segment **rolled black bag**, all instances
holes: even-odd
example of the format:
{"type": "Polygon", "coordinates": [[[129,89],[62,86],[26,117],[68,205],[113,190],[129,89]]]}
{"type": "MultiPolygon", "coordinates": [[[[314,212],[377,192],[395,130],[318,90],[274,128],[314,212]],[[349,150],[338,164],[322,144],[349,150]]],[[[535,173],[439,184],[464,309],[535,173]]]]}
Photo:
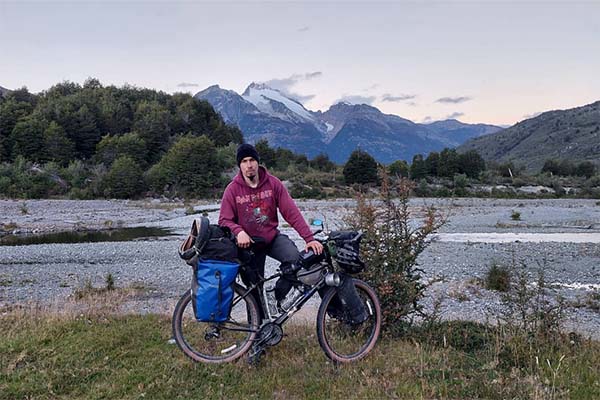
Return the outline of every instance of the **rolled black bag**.
{"type": "MultiPolygon", "coordinates": [[[[365,321],[369,317],[364,303],[360,297],[355,287],[351,276],[344,274],[343,273],[340,285],[336,289],[336,293],[332,299],[327,309],[327,313],[332,317],[337,319],[344,320],[353,325],[357,325],[365,321]]],[[[322,298],[327,288],[323,288],[319,292],[322,298]]]]}

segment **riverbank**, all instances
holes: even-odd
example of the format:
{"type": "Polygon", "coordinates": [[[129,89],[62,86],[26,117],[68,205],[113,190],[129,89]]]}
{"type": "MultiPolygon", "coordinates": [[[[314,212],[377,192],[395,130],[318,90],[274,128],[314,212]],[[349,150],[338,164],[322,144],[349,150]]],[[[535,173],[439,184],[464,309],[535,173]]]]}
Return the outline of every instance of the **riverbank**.
{"type": "MultiPolygon", "coordinates": [[[[500,293],[483,289],[480,283],[493,263],[508,266],[516,272],[525,271],[533,282],[541,269],[553,291],[567,299],[566,328],[596,338],[600,337],[600,314],[594,301],[595,287],[600,281],[600,244],[591,241],[525,242],[520,240],[492,243],[477,239],[477,233],[577,234],[600,235],[600,207],[592,200],[411,199],[411,205],[416,210],[424,204],[435,204],[448,215],[448,223],[440,230],[440,235],[419,258],[424,280],[432,283],[423,302],[429,310],[441,300],[440,314],[443,319],[467,319],[479,321],[491,321],[501,305],[500,293]],[[444,241],[443,234],[470,234],[468,241],[444,241]],[[519,212],[519,219],[514,219],[515,212],[519,212]]],[[[177,247],[186,234],[194,217],[185,204],[156,202],[39,200],[26,202],[27,213],[21,213],[22,201],[0,201],[3,224],[14,222],[24,232],[44,232],[62,229],[105,229],[111,220],[114,226],[155,226],[172,230],[177,235],[140,241],[63,244],[45,244],[25,246],[0,246],[0,308],[10,308],[17,304],[56,304],[77,303],[72,295],[87,285],[102,287],[108,274],[113,277],[118,288],[138,288],[122,300],[121,312],[170,314],[177,299],[189,287],[190,269],[177,256],[177,247]]],[[[353,212],[353,200],[303,201],[297,202],[306,219],[317,218],[325,220],[329,229],[343,228],[343,215],[353,212]]],[[[207,214],[214,223],[218,217],[218,204],[206,202],[192,205],[196,210],[209,210],[207,214]]],[[[282,230],[301,246],[301,239],[282,219],[282,230]]],[[[270,260],[266,269],[273,271],[277,265],[270,260]]]]}

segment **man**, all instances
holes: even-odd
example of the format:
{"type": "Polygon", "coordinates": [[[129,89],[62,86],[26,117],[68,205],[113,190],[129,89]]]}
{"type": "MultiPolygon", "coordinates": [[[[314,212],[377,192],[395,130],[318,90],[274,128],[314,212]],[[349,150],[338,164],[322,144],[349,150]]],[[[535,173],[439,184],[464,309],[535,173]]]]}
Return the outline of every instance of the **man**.
{"type": "MultiPolygon", "coordinates": [[[[265,240],[265,245],[255,251],[255,273],[264,278],[264,266],[266,254],[282,263],[281,268],[284,274],[289,273],[297,262],[299,258],[299,252],[294,243],[285,235],[280,233],[278,229],[278,210],[286,221],[296,230],[306,243],[306,250],[310,249],[317,254],[321,254],[323,250],[322,244],[314,239],[313,235],[295,203],[280,180],[267,172],[266,168],[259,166],[260,158],[255,148],[249,144],[241,144],[237,150],[237,161],[240,171],[226,188],[222,199],[219,220],[219,225],[228,227],[236,237],[238,246],[243,249],[249,247],[253,241],[251,237],[260,237],[265,240]]],[[[290,288],[279,284],[275,293],[277,300],[281,300],[290,288]]],[[[256,276],[251,273],[241,277],[246,284],[256,282],[256,276]]],[[[256,298],[260,309],[260,301],[256,298]]]]}

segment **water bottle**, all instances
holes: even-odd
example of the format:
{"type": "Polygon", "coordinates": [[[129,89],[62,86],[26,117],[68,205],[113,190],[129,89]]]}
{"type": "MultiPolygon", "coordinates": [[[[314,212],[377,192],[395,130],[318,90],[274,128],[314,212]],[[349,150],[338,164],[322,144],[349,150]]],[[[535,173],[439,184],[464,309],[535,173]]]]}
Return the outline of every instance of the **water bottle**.
{"type": "Polygon", "coordinates": [[[272,319],[278,314],[277,303],[275,296],[275,285],[271,283],[272,281],[268,283],[270,284],[265,284],[264,288],[265,292],[265,298],[270,318],[272,319]]]}
{"type": "Polygon", "coordinates": [[[280,306],[283,310],[287,312],[302,295],[304,293],[300,290],[295,285],[283,301],[282,301],[280,306]]]}

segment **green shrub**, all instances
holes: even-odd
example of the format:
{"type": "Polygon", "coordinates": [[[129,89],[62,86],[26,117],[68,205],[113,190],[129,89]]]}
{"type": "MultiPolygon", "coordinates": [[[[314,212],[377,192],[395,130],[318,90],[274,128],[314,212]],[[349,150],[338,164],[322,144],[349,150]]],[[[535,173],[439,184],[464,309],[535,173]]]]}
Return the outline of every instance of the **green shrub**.
{"type": "Polygon", "coordinates": [[[511,219],[515,221],[520,221],[521,219],[521,213],[513,210],[511,214],[511,219]]]}
{"type": "Polygon", "coordinates": [[[418,267],[417,258],[425,250],[429,243],[427,238],[444,224],[444,219],[433,206],[426,209],[424,220],[416,224],[409,208],[409,194],[415,183],[402,177],[392,188],[386,172],[382,167],[380,171],[382,184],[379,199],[368,201],[360,195],[358,199],[356,214],[347,220],[353,228],[362,230],[365,235],[361,245],[361,256],[368,267],[363,276],[374,285],[380,298],[383,316],[382,325],[385,330],[393,334],[399,334],[404,332],[414,314],[421,312],[422,307],[420,303],[426,287],[421,280],[421,271],[418,267]]]}
{"type": "Polygon", "coordinates": [[[219,157],[213,142],[205,136],[196,137],[188,135],[180,138],[169,150],[158,163],[151,168],[147,175],[147,180],[151,188],[158,193],[166,192],[176,194],[201,197],[215,194],[216,190],[224,186],[224,181],[221,175],[225,164],[219,157]]]}
{"type": "Polygon", "coordinates": [[[487,272],[485,279],[485,288],[489,290],[493,290],[502,292],[506,292],[510,289],[511,274],[509,269],[505,267],[493,263],[487,272]]]}
{"type": "Polygon", "coordinates": [[[137,163],[129,156],[122,156],[115,160],[115,161],[106,175],[102,183],[104,189],[104,193],[107,197],[126,198],[130,198],[139,195],[144,188],[143,174],[141,169],[137,163]]]}

